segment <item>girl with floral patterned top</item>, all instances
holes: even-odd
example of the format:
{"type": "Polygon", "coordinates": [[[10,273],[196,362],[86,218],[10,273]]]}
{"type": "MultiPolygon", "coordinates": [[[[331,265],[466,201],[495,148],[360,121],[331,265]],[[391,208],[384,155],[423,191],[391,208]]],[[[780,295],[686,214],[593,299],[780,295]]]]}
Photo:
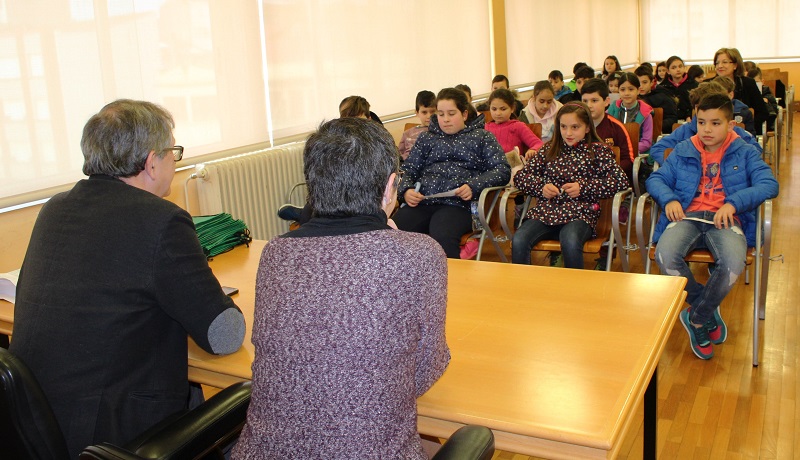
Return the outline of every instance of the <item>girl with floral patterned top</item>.
{"type": "Polygon", "coordinates": [[[578,101],[565,104],[558,112],[555,123],[557,128],[552,142],[544,145],[514,177],[514,185],[526,194],[537,198],[537,203],[527,212],[526,219],[512,238],[512,263],[531,264],[531,249],[540,241],[546,239],[559,239],[566,268],[583,268],[583,244],[594,235],[600,212],[599,201],[629,187],[627,177],[615,160],[613,152],[596,134],[588,107],[578,101]]]}

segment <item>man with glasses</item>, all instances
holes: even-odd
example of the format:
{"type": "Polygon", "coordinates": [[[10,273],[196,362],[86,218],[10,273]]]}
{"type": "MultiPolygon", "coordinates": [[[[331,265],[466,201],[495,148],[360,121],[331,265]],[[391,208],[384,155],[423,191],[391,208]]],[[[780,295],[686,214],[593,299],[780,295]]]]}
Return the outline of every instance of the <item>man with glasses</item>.
{"type": "Polygon", "coordinates": [[[224,293],[206,262],[189,213],[163,198],[169,193],[177,162],[182,157],[183,147],[174,145],[172,116],[164,109],[147,101],[119,100],[108,104],[85,124],[81,144],[84,160],[83,172],[90,177],[77,183],[70,191],[51,197],[39,214],[22,267],[17,288],[14,330],[10,350],[29,366],[45,392],[65,436],[70,457],[75,459],[85,446],[99,442],[126,443],[152,425],[189,405],[190,388],[187,378],[187,333],[206,351],[217,354],[232,353],[240,348],[246,330],[242,313],[224,293]]]}

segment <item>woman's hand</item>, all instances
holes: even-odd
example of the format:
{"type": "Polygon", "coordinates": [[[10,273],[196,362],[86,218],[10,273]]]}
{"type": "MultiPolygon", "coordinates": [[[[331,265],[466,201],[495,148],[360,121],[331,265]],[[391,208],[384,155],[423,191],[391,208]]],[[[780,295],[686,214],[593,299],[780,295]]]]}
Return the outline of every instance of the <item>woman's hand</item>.
{"type": "Polygon", "coordinates": [[[408,189],[404,194],[404,200],[407,205],[411,207],[415,207],[424,199],[424,195],[413,189],[408,189]]]}
{"type": "Polygon", "coordinates": [[[472,190],[468,184],[464,184],[455,190],[455,196],[460,198],[465,201],[471,200],[473,195],[472,190]]]}

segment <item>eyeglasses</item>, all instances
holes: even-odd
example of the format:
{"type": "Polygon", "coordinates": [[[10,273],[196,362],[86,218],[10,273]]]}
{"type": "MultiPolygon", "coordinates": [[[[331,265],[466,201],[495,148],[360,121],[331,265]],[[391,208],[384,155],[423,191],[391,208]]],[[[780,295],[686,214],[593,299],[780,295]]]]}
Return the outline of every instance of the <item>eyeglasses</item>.
{"type": "Polygon", "coordinates": [[[162,150],[162,152],[171,151],[173,155],[175,163],[181,160],[183,155],[184,149],[184,147],[179,145],[175,145],[175,146],[162,150]]]}
{"type": "Polygon", "coordinates": [[[397,189],[402,181],[403,176],[404,174],[404,170],[400,170],[395,172],[396,175],[394,183],[394,188],[397,189]]]}

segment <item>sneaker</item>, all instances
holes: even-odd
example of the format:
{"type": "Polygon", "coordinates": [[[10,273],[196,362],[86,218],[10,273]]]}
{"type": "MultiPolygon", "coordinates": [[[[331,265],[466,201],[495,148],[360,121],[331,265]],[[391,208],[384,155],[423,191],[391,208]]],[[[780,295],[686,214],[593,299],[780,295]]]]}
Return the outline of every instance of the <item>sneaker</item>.
{"type": "Polygon", "coordinates": [[[691,324],[689,314],[689,308],[686,308],[679,313],[680,320],[690,337],[690,343],[692,351],[698,358],[706,360],[711,358],[713,355],[713,348],[705,325],[697,327],[691,324]]]}
{"type": "Polygon", "coordinates": [[[726,341],[727,337],[727,327],[719,312],[719,307],[718,305],[714,311],[714,317],[708,321],[705,325],[710,341],[716,345],[720,344],[726,341]]]}
{"type": "Polygon", "coordinates": [[[277,214],[279,218],[288,221],[297,221],[300,219],[302,208],[289,204],[283,204],[279,209],[277,214]]]}
{"type": "Polygon", "coordinates": [[[563,257],[561,252],[551,252],[549,255],[550,260],[549,263],[551,267],[563,267],[563,257]]]}
{"type": "Polygon", "coordinates": [[[472,259],[477,255],[479,246],[479,240],[471,238],[461,247],[460,254],[460,259],[472,259]]]}

